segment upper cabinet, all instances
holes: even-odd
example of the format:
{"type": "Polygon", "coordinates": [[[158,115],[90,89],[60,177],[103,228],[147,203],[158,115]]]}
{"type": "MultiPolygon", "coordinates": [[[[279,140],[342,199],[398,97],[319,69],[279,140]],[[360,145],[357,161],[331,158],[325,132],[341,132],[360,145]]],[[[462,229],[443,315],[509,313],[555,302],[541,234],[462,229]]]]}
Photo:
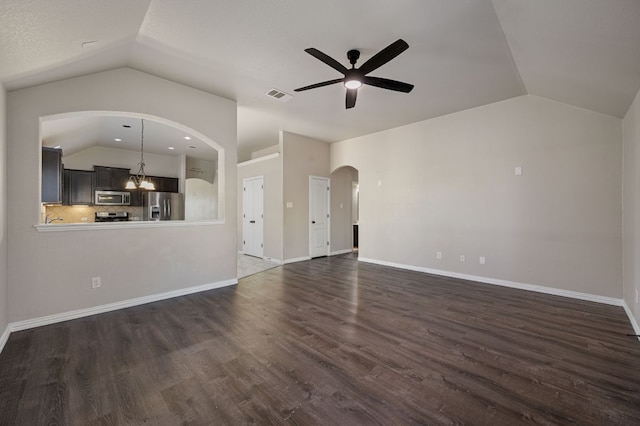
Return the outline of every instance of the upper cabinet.
{"type": "Polygon", "coordinates": [[[41,194],[41,202],[46,203],[62,203],[62,150],[48,147],[42,147],[42,171],[41,194]]]}
{"type": "Polygon", "coordinates": [[[179,180],[178,178],[162,177],[151,176],[147,176],[147,180],[154,184],[155,188],[155,191],[160,192],[179,192],[179,183],[178,185],[179,180]]]}
{"type": "Polygon", "coordinates": [[[99,166],[94,166],[95,176],[95,190],[124,190],[130,175],[130,169],[99,166]]]}
{"type": "Polygon", "coordinates": [[[71,170],[65,169],[64,171],[63,188],[63,202],[67,205],[89,205],[93,204],[94,184],[94,179],[95,173],[91,171],[79,170],[71,170]]]}

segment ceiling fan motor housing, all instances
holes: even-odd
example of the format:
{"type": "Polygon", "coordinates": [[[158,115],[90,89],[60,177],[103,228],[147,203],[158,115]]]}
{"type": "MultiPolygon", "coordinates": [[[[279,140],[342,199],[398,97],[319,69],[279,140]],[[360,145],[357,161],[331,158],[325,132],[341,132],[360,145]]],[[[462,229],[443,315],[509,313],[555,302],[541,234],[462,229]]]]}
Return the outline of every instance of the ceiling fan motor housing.
{"type": "Polygon", "coordinates": [[[352,66],[355,66],[355,64],[359,58],[360,56],[360,51],[354,49],[347,51],[347,57],[352,66]]]}

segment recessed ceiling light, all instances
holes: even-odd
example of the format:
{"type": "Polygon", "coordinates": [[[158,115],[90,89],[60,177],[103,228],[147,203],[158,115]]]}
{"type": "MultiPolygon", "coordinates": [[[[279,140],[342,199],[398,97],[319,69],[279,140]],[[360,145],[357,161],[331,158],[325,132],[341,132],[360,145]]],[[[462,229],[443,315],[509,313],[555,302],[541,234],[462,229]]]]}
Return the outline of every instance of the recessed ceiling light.
{"type": "Polygon", "coordinates": [[[123,140],[119,138],[115,138],[114,141],[119,142],[121,142],[123,140]]]}
{"type": "Polygon", "coordinates": [[[185,136],[184,139],[187,140],[191,140],[191,137],[189,136],[185,136]]]}
{"type": "Polygon", "coordinates": [[[167,148],[170,150],[174,150],[175,148],[171,146],[167,148]]]}

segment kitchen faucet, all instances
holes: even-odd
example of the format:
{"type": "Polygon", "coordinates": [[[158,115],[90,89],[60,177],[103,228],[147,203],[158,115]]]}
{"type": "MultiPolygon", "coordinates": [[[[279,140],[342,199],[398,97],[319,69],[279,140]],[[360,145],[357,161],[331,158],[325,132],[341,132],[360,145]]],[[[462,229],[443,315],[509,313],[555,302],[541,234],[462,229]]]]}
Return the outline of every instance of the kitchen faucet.
{"type": "Polygon", "coordinates": [[[45,218],[45,224],[49,224],[55,221],[63,221],[62,217],[50,218],[48,214],[47,214],[45,218]]]}

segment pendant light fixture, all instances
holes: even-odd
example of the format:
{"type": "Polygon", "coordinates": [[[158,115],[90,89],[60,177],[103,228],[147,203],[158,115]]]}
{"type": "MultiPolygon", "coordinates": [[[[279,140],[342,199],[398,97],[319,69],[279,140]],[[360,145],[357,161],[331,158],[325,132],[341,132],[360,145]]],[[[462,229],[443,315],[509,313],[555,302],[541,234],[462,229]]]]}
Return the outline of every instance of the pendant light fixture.
{"type": "Polygon", "coordinates": [[[145,164],[144,159],[144,119],[141,119],[141,158],[139,164],[139,169],[136,175],[132,175],[126,184],[125,189],[143,189],[153,191],[156,189],[153,183],[147,180],[144,168],[145,164]]]}

